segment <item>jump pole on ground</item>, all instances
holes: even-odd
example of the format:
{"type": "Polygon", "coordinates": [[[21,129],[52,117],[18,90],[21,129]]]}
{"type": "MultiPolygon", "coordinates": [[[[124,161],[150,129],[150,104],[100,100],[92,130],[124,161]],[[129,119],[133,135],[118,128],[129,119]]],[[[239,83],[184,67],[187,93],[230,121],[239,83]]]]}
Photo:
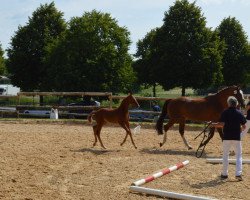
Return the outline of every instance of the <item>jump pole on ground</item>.
{"type": "Polygon", "coordinates": [[[214,198],[199,196],[195,196],[188,194],[184,194],[167,191],[163,191],[163,190],[149,188],[141,187],[140,186],[144,184],[152,181],[164,175],[171,173],[171,172],[179,169],[182,168],[190,162],[187,160],[185,161],[177,164],[171,167],[164,169],[163,170],[152,175],[146,178],[138,180],[131,184],[130,189],[130,191],[142,193],[159,196],[177,199],[188,200],[211,200],[214,198]]]}
{"type": "Polygon", "coordinates": [[[139,180],[134,182],[133,184],[132,182],[132,186],[139,186],[152,181],[164,175],[171,173],[171,172],[179,169],[182,168],[190,162],[187,159],[186,161],[179,163],[171,167],[164,169],[163,170],[152,175],[146,178],[142,179],[139,180]]]}
{"type": "MultiPolygon", "coordinates": [[[[223,159],[219,158],[207,158],[206,161],[208,163],[222,163],[223,161],[223,159]]],[[[250,160],[248,159],[243,159],[242,162],[244,164],[250,164],[250,160]]],[[[229,163],[235,164],[236,163],[236,159],[229,159],[229,163]]]]}
{"type": "Polygon", "coordinates": [[[178,193],[166,191],[156,189],[141,187],[135,186],[131,186],[130,189],[132,191],[142,193],[153,195],[164,197],[173,198],[173,199],[190,200],[213,200],[212,198],[208,197],[199,196],[195,196],[187,194],[178,193]]]}

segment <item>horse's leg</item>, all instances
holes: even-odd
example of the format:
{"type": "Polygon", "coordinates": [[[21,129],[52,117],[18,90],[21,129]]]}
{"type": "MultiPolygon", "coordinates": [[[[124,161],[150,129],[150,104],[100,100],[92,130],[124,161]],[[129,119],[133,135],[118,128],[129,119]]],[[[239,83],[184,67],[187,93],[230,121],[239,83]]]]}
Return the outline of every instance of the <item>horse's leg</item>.
{"type": "Polygon", "coordinates": [[[128,134],[130,136],[131,140],[132,143],[136,150],[137,148],[134,142],[130,128],[129,123],[127,120],[126,122],[120,123],[118,123],[122,126],[121,127],[125,129],[126,133],[126,135],[122,143],[121,142],[121,147],[125,142],[126,141],[128,134]]]}
{"type": "Polygon", "coordinates": [[[100,135],[101,130],[103,125],[105,124],[103,123],[99,123],[98,125],[97,123],[96,134],[98,139],[100,143],[102,148],[106,149],[102,142],[100,135]]]}
{"type": "Polygon", "coordinates": [[[96,132],[97,128],[97,125],[94,125],[93,128],[95,140],[93,144],[93,148],[96,144],[97,142],[97,136],[96,132]]]}
{"type": "Polygon", "coordinates": [[[163,141],[164,142],[160,143],[160,147],[164,145],[167,139],[167,131],[168,131],[170,127],[174,125],[175,121],[174,121],[170,119],[168,123],[165,125],[164,124],[164,129],[165,133],[164,134],[163,141]]]}
{"type": "Polygon", "coordinates": [[[135,148],[136,150],[137,148],[134,142],[132,134],[130,128],[129,122],[128,119],[125,123],[127,127],[129,130],[129,135],[132,143],[135,148]]]}
{"type": "Polygon", "coordinates": [[[120,145],[122,146],[126,141],[128,134],[127,130],[126,133],[126,134],[124,139],[120,145]]]}
{"type": "Polygon", "coordinates": [[[219,133],[221,140],[223,140],[223,132],[222,128],[217,128],[217,130],[219,133]]]}
{"type": "Polygon", "coordinates": [[[182,138],[185,145],[188,149],[188,150],[192,149],[192,146],[190,146],[187,140],[184,135],[185,124],[185,120],[183,120],[183,121],[179,123],[179,132],[182,138]]]}

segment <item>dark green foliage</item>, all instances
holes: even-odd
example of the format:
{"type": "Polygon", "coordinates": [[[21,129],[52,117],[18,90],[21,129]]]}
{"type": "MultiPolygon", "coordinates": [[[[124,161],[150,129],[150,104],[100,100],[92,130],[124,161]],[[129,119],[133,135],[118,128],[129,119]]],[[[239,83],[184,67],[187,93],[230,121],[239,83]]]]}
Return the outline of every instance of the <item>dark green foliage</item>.
{"type": "Polygon", "coordinates": [[[226,85],[241,84],[246,84],[247,78],[247,69],[248,71],[250,66],[249,57],[250,53],[246,34],[243,30],[242,26],[239,21],[232,17],[228,17],[223,20],[217,29],[218,32],[221,39],[225,42],[226,46],[223,59],[223,72],[224,80],[226,85]]]}
{"type": "Polygon", "coordinates": [[[4,56],[4,52],[1,46],[1,43],[0,45],[0,75],[4,75],[6,73],[5,60],[3,54],[4,56]]]}
{"type": "Polygon", "coordinates": [[[159,46],[158,52],[161,57],[160,84],[166,89],[170,89],[176,87],[182,87],[182,95],[185,95],[185,88],[190,87],[195,89],[208,87],[209,85],[218,84],[222,81],[221,64],[223,44],[219,40],[216,34],[206,27],[206,22],[205,18],[201,13],[201,9],[194,4],[196,3],[189,3],[188,0],[179,0],[181,1],[176,1],[174,6],[170,7],[169,11],[165,13],[164,24],[160,29],[157,38],[159,46]]]}
{"type": "Polygon", "coordinates": [[[138,41],[137,46],[137,51],[135,55],[137,59],[134,63],[134,68],[137,73],[139,84],[142,84],[147,87],[148,86],[153,86],[153,91],[155,97],[156,93],[155,95],[155,89],[157,82],[158,84],[159,70],[159,58],[160,60],[159,54],[157,51],[158,46],[156,42],[156,37],[158,29],[152,29],[144,38],[144,39],[138,41]]]}
{"type": "Polygon", "coordinates": [[[53,45],[50,46],[49,55],[47,58],[48,71],[49,79],[47,82],[50,87],[50,90],[63,91],[106,91],[119,92],[131,89],[132,83],[135,82],[135,75],[131,66],[131,58],[128,53],[128,49],[130,44],[129,33],[126,28],[117,26],[117,21],[108,14],[99,12],[95,11],[84,13],[82,17],[75,17],[70,20],[68,28],[63,38],[62,38],[53,45]]]}
{"type": "Polygon", "coordinates": [[[66,28],[66,24],[63,18],[63,14],[56,9],[54,3],[49,4],[41,5],[37,10],[33,12],[32,17],[30,17],[28,23],[24,26],[20,26],[11,40],[11,47],[7,50],[8,54],[8,58],[7,67],[10,74],[10,77],[14,85],[21,87],[21,89],[26,91],[41,90],[47,90],[44,86],[46,74],[46,67],[44,61],[46,54],[48,45],[60,36],[60,34],[64,32],[66,28]]]}

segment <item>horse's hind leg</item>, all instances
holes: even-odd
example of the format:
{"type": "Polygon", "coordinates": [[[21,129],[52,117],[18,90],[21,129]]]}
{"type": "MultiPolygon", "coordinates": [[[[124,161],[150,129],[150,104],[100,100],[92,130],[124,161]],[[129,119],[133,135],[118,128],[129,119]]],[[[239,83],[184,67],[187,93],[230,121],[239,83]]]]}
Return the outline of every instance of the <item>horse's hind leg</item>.
{"type": "Polygon", "coordinates": [[[183,122],[179,123],[179,132],[182,138],[185,145],[188,149],[188,150],[192,149],[192,146],[190,146],[187,140],[184,135],[185,125],[185,119],[183,122]]]}
{"type": "Polygon", "coordinates": [[[97,125],[95,125],[94,124],[93,129],[95,140],[93,144],[93,148],[96,144],[97,142],[97,136],[96,132],[97,128],[97,125]]]}
{"type": "Polygon", "coordinates": [[[105,124],[101,123],[97,125],[96,132],[97,137],[100,143],[102,148],[106,149],[102,142],[100,135],[102,127],[102,126],[105,124]]]}
{"type": "Polygon", "coordinates": [[[168,123],[165,125],[164,124],[164,129],[165,133],[164,134],[163,141],[164,142],[160,143],[160,147],[164,145],[167,139],[167,132],[171,126],[172,127],[174,124],[176,122],[170,119],[168,123]]]}

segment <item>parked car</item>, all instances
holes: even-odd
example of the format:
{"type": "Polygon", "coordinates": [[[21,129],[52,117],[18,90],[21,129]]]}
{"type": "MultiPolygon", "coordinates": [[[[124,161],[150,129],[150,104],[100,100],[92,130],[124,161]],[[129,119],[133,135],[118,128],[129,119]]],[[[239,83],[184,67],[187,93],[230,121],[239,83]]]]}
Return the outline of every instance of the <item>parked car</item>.
{"type": "Polygon", "coordinates": [[[46,110],[26,110],[22,113],[24,114],[31,117],[42,117],[49,118],[50,116],[50,111],[46,110]]]}
{"type": "MultiPolygon", "coordinates": [[[[71,118],[86,118],[88,114],[92,112],[95,109],[73,109],[68,111],[68,117],[71,118]]],[[[75,107],[80,106],[93,106],[100,107],[100,102],[92,100],[90,101],[82,101],[74,103],[67,104],[69,105],[67,106],[73,106],[71,107],[77,106],[75,107]]]]}
{"type": "Polygon", "coordinates": [[[134,110],[129,110],[130,114],[129,113],[130,119],[144,121],[142,120],[153,119],[154,117],[154,116],[151,112],[151,111],[144,110],[140,109],[132,109],[134,110]]]}

